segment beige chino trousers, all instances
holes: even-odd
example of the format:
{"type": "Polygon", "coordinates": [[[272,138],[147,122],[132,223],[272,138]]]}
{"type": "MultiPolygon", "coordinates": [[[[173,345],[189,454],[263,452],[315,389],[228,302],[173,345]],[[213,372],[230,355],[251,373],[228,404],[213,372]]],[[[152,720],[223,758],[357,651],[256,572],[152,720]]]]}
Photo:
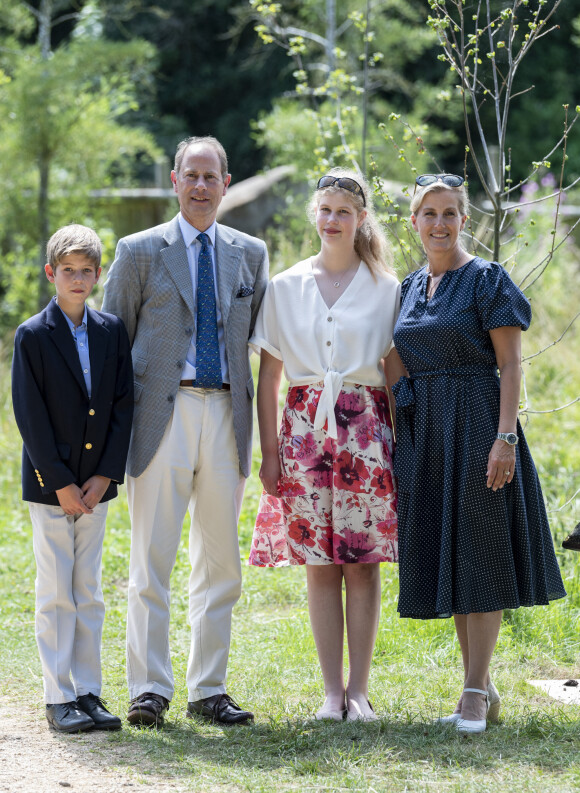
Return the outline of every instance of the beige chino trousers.
{"type": "Polygon", "coordinates": [[[92,514],[67,515],[61,507],[36,503],[28,503],[32,523],[33,547],[36,563],[35,593],[36,599],[35,632],[42,667],[45,703],[59,704],[76,700],[80,696],[92,693],[99,696],[101,692],[101,642],[105,612],[101,583],[102,553],[108,502],[96,504],[92,514]]]}
{"type": "Polygon", "coordinates": [[[174,686],[169,644],[170,575],[175,564],[185,513],[190,512],[189,552],[191,571],[189,582],[189,615],[191,639],[187,672],[188,701],[194,701],[224,692],[230,641],[232,610],[241,593],[241,568],[237,529],[245,481],[241,474],[234,434],[231,396],[228,391],[179,388],[173,413],[155,457],[140,477],[127,477],[127,492],[132,526],[127,627],[127,672],[130,698],[134,698],[145,692],[158,693],[171,700],[174,686]]]}

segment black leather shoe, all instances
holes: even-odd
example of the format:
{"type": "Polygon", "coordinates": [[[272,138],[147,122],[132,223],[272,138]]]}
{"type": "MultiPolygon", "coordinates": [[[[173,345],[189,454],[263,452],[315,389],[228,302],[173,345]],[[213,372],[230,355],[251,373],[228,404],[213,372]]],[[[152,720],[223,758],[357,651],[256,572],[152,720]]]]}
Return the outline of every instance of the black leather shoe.
{"type": "Polygon", "coordinates": [[[191,717],[195,715],[199,715],[214,722],[228,725],[237,724],[245,724],[254,720],[254,713],[243,710],[229,695],[222,693],[211,697],[188,703],[186,716],[191,717]]]}
{"type": "Polygon", "coordinates": [[[579,522],[571,533],[562,543],[562,547],[568,550],[580,551],[580,524],[579,522]]]}
{"type": "Polygon", "coordinates": [[[131,703],[126,720],[132,725],[136,725],[162,727],[164,722],[164,714],[169,708],[169,701],[161,695],[147,692],[135,698],[131,703]]]}
{"type": "Polygon", "coordinates": [[[53,704],[46,704],[46,718],[51,728],[59,732],[68,733],[84,732],[93,729],[95,724],[91,717],[78,708],[77,703],[73,701],[72,702],[53,704]]]}
{"type": "Polygon", "coordinates": [[[77,698],[77,707],[94,721],[94,729],[101,730],[116,730],[121,729],[121,722],[120,718],[112,714],[106,709],[104,701],[94,694],[90,693],[86,695],[82,695],[77,698]]]}

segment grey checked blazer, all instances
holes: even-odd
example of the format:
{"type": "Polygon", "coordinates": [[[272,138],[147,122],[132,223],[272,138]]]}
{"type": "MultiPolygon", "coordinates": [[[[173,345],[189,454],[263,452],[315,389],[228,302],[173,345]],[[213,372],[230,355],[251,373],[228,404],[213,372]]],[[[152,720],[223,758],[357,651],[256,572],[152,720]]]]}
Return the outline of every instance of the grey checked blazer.
{"type": "MultiPolygon", "coordinates": [[[[114,260],[109,271],[104,292],[103,311],[117,315],[124,321],[130,339],[135,380],[135,411],[127,465],[127,474],[137,477],[145,470],[158,448],[172,412],[186,356],[195,327],[194,296],[186,250],[177,216],[171,222],[119,239],[114,260]]],[[[251,463],[253,382],[249,361],[248,343],[268,280],[268,253],[263,241],[218,223],[216,237],[216,270],[229,370],[235,434],[241,473],[249,476],[251,463]]]]}

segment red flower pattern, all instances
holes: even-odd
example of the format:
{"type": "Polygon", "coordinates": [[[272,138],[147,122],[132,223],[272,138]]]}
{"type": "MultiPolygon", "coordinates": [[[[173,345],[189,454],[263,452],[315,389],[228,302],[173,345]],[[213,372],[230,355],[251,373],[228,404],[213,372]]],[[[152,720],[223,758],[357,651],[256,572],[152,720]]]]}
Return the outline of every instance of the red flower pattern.
{"type": "Polygon", "coordinates": [[[249,563],[260,566],[298,565],[306,562],[323,564],[334,563],[397,561],[396,491],[392,476],[392,433],[385,390],[361,386],[345,385],[337,402],[338,439],[330,439],[324,430],[314,431],[312,426],[321,391],[317,383],[314,387],[294,387],[289,390],[280,430],[279,445],[282,469],[281,498],[262,494],[255,528],[249,563]]]}
{"type": "Polygon", "coordinates": [[[289,537],[297,544],[313,547],[315,543],[314,538],[315,534],[311,527],[310,522],[305,518],[298,518],[290,522],[288,530],[289,537]]]}
{"type": "Polygon", "coordinates": [[[365,491],[365,484],[369,477],[369,470],[364,463],[362,459],[355,457],[345,450],[340,453],[337,459],[335,470],[335,480],[336,486],[350,491],[360,493],[365,491]]]}
{"type": "Polygon", "coordinates": [[[290,479],[282,479],[280,483],[280,489],[284,497],[290,497],[295,496],[307,494],[306,493],[305,487],[298,481],[290,479]]]}
{"type": "Polygon", "coordinates": [[[287,397],[287,405],[290,410],[295,410],[301,412],[305,410],[306,406],[305,402],[306,390],[304,387],[294,387],[289,389],[287,397]]]}
{"type": "Polygon", "coordinates": [[[373,471],[373,477],[371,481],[371,486],[376,494],[382,496],[386,496],[394,491],[392,472],[388,468],[376,467],[373,471]]]}

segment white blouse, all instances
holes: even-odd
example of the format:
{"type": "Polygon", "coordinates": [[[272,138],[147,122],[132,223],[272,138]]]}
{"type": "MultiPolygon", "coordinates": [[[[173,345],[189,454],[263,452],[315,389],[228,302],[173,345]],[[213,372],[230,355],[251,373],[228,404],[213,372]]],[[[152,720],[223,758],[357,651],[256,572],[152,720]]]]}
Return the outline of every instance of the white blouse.
{"type": "Polygon", "coordinates": [[[332,307],[328,308],[321,295],[312,268],[312,260],[308,259],[275,276],[268,285],[250,342],[251,349],[259,353],[263,349],[283,362],[286,377],[292,387],[324,382],[313,428],[320,429],[328,419],[328,435],[337,438],[334,408],[344,382],[376,387],[385,386],[385,379],[381,359],[387,355],[393,345],[392,336],[400,305],[400,284],[392,274],[380,273],[374,278],[366,264],[362,260],[353,279],[332,307]]]}

